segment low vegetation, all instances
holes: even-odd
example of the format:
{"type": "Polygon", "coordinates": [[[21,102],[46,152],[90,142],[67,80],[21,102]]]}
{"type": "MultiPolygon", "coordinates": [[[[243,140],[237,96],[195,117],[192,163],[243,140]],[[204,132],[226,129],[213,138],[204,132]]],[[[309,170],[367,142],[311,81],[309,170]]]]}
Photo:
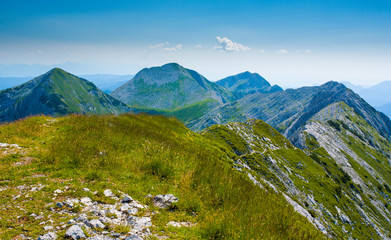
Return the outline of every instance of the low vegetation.
{"type": "MultiPolygon", "coordinates": [[[[139,115],[104,116],[86,116],[73,115],[61,118],[35,117],[0,126],[0,143],[16,144],[20,147],[1,148],[0,183],[0,234],[2,239],[14,239],[23,235],[35,238],[45,233],[43,222],[51,222],[51,226],[61,226],[70,219],[66,216],[53,213],[50,209],[56,206],[52,198],[55,189],[70,189],[58,197],[81,197],[87,195],[94,201],[111,203],[111,200],[102,194],[104,189],[111,188],[115,194],[122,191],[150,206],[146,211],[155,212],[152,216],[151,238],[162,236],[179,239],[321,239],[325,236],[313,226],[307,219],[296,213],[280,194],[262,189],[253,184],[246,175],[237,171],[232,167],[234,154],[225,144],[215,142],[210,138],[192,132],[176,119],[159,116],[139,115]],[[145,196],[149,194],[155,195],[171,193],[180,200],[169,208],[161,210],[153,206],[145,196]],[[196,223],[190,227],[175,228],[166,224],[170,221],[183,221],[196,223]],[[89,188],[94,194],[84,192],[82,188],[89,188]],[[34,215],[42,215],[42,219],[35,219],[34,215]]],[[[130,231],[126,226],[116,226],[117,230],[123,232],[130,231]]],[[[74,211],[81,211],[76,204],[74,211]]],[[[64,236],[60,229],[60,238],[64,236]]]]}

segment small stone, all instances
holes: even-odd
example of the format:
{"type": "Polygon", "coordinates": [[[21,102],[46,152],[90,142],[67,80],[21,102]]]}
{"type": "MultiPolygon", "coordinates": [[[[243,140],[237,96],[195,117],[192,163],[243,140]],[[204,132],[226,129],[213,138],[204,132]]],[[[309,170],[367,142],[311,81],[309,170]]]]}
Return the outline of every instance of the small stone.
{"type": "Polygon", "coordinates": [[[104,195],[107,197],[114,197],[114,195],[110,189],[106,189],[105,191],[104,189],[104,195]]]}
{"type": "Polygon", "coordinates": [[[57,239],[58,236],[53,232],[49,232],[43,235],[44,236],[40,236],[39,235],[38,240],[53,240],[57,239]]]}
{"type": "Polygon", "coordinates": [[[67,231],[66,230],[65,237],[69,237],[75,240],[77,239],[86,238],[86,237],[83,231],[80,226],[76,225],[71,226],[67,231]]]}
{"type": "Polygon", "coordinates": [[[149,198],[152,199],[153,197],[153,195],[151,194],[149,194],[145,196],[145,198],[149,198]]]}
{"type": "Polygon", "coordinates": [[[54,191],[55,194],[59,194],[63,192],[62,190],[58,189],[54,191]]]}
{"type": "Polygon", "coordinates": [[[138,203],[135,201],[134,201],[130,203],[129,206],[134,208],[141,209],[145,208],[142,204],[138,203]]]}
{"type": "Polygon", "coordinates": [[[152,226],[152,223],[151,218],[147,217],[131,217],[129,221],[129,224],[135,229],[140,229],[152,226]]]}
{"type": "Polygon", "coordinates": [[[75,224],[77,222],[73,219],[69,220],[67,224],[75,224]]]}
{"type": "Polygon", "coordinates": [[[90,220],[87,224],[89,227],[94,228],[92,229],[99,228],[104,229],[106,226],[100,221],[96,219],[94,219],[90,220]]]}
{"type": "Polygon", "coordinates": [[[114,240],[113,238],[105,236],[100,235],[96,235],[92,237],[87,238],[89,239],[87,240],[114,240]]]}
{"type": "Polygon", "coordinates": [[[165,195],[158,195],[153,198],[153,202],[155,206],[162,208],[166,208],[170,206],[172,203],[177,202],[178,202],[178,198],[171,194],[167,194],[165,195]]]}
{"type": "Polygon", "coordinates": [[[120,211],[125,212],[131,207],[127,204],[122,204],[124,205],[120,206],[120,211]]]}
{"type": "Polygon", "coordinates": [[[128,214],[133,215],[137,214],[138,213],[138,209],[136,208],[130,208],[132,209],[128,209],[127,212],[128,214]]]}
{"type": "Polygon", "coordinates": [[[98,221],[101,221],[103,223],[111,223],[111,219],[110,219],[106,217],[102,217],[98,219],[100,220],[98,221]]]}
{"type": "Polygon", "coordinates": [[[44,226],[44,230],[46,231],[54,229],[53,228],[53,226],[44,226]]]}
{"type": "Polygon", "coordinates": [[[127,237],[126,236],[125,240],[141,240],[143,239],[136,235],[132,235],[127,237]]]}
{"type": "Polygon", "coordinates": [[[130,196],[126,195],[125,195],[121,202],[124,203],[129,203],[133,201],[133,200],[130,196]]]}
{"type": "Polygon", "coordinates": [[[179,222],[171,221],[167,223],[167,226],[179,227],[183,227],[182,226],[179,222]]]}
{"type": "Polygon", "coordinates": [[[87,188],[83,188],[82,190],[86,192],[87,192],[91,191],[87,188]]]}
{"type": "Polygon", "coordinates": [[[100,210],[97,212],[98,216],[100,216],[105,217],[106,215],[106,211],[104,210],[100,210]]]}
{"type": "Polygon", "coordinates": [[[111,236],[116,238],[120,237],[121,234],[117,233],[112,233],[111,236]]]}
{"type": "Polygon", "coordinates": [[[88,221],[87,217],[83,215],[81,215],[75,219],[77,223],[78,222],[83,222],[83,223],[88,221]]]}
{"type": "Polygon", "coordinates": [[[92,201],[89,197],[85,197],[81,199],[80,202],[87,206],[93,205],[92,201]]]}

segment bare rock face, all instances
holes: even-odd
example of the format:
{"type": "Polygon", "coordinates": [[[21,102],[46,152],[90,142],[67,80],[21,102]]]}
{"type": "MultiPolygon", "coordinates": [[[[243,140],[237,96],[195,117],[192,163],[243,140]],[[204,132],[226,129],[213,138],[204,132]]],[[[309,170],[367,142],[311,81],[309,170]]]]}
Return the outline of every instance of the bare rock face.
{"type": "Polygon", "coordinates": [[[216,124],[224,124],[228,122],[244,122],[250,119],[259,119],[264,121],[280,131],[285,136],[294,144],[299,147],[297,140],[297,134],[307,121],[328,105],[339,102],[344,102],[362,117],[384,137],[390,139],[391,135],[391,120],[385,115],[377,111],[358,95],[351,90],[347,88],[342,84],[335,82],[329,82],[320,86],[312,87],[304,87],[297,89],[289,89],[266,94],[257,92],[246,96],[234,102],[227,103],[212,110],[203,116],[198,121],[190,122],[187,126],[193,130],[200,130],[216,124]]]}

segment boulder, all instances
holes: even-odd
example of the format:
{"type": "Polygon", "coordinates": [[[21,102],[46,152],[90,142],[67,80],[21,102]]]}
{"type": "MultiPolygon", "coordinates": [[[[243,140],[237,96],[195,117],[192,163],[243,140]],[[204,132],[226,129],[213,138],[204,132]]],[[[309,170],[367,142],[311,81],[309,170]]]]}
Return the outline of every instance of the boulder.
{"type": "Polygon", "coordinates": [[[129,224],[135,229],[141,229],[152,226],[152,222],[150,217],[131,217],[129,220],[129,224]]]}
{"type": "Polygon", "coordinates": [[[153,202],[155,206],[162,208],[166,208],[169,207],[172,203],[177,202],[178,202],[178,198],[177,198],[172,194],[168,194],[164,195],[157,195],[153,198],[153,202]]]}
{"type": "Polygon", "coordinates": [[[43,235],[44,236],[40,236],[39,235],[38,240],[56,240],[58,236],[57,237],[56,233],[53,232],[49,232],[43,235]]]}
{"type": "Polygon", "coordinates": [[[93,229],[99,228],[104,229],[106,226],[99,220],[97,219],[93,219],[91,220],[86,224],[93,229]]]}
{"type": "Polygon", "coordinates": [[[127,237],[126,236],[125,240],[141,240],[143,239],[136,235],[132,235],[127,237]]]}
{"type": "Polygon", "coordinates": [[[129,203],[133,201],[133,200],[130,196],[126,195],[125,195],[121,202],[124,203],[129,203]]]}
{"type": "Polygon", "coordinates": [[[67,237],[71,238],[75,240],[83,238],[87,238],[86,237],[82,229],[78,225],[74,225],[72,226],[66,231],[65,236],[66,237],[67,237]]]}

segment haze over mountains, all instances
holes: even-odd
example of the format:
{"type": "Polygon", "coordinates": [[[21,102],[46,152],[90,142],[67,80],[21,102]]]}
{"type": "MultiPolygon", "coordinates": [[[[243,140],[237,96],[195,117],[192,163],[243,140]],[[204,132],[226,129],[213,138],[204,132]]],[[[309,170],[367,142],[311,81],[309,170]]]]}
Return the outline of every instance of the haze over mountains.
{"type": "Polygon", "coordinates": [[[94,114],[145,113],[177,117],[190,129],[195,131],[227,150],[225,159],[230,159],[230,164],[242,173],[258,186],[283,195],[287,202],[325,235],[336,239],[364,237],[382,239],[386,239],[390,237],[391,202],[389,197],[391,193],[391,120],[384,114],[379,112],[353,91],[340,83],[328,82],[320,86],[283,90],[277,85],[272,86],[258,74],[246,72],[225,78],[216,82],[211,82],[195,71],[183,67],[175,63],[170,63],[160,67],[146,68],[108,95],[100,90],[92,83],[59,69],[54,69],[24,84],[0,92],[0,121],[5,122],[39,114],[58,116],[72,113],[85,114],[94,114]]]}
{"type": "Polygon", "coordinates": [[[360,95],[363,98],[370,104],[380,111],[384,113],[389,117],[391,117],[391,81],[384,81],[380,83],[370,87],[363,87],[349,83],[350,82],[341,82],[344,84],[360,95]]]}

